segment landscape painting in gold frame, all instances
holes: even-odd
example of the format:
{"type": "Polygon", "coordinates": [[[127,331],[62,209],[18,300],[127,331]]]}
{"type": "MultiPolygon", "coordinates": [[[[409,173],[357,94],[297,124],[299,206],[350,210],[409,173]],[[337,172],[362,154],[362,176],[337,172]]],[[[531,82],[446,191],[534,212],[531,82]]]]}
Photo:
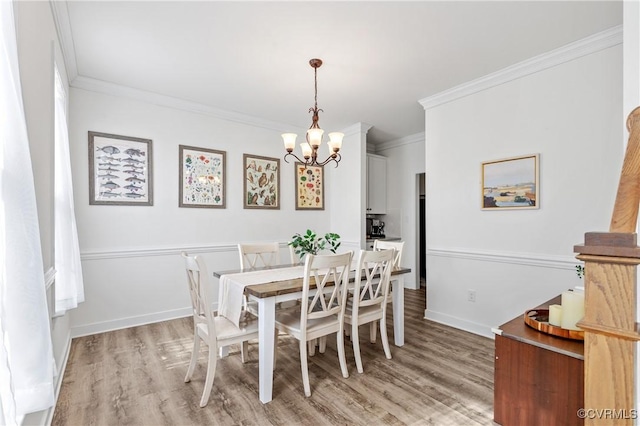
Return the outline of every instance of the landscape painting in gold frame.
{"type": "Polygon", "coordinates": [[[531,209],[538,209],[540,204],[539,171],[539,154],[528,155],[485,162],[482,163],[482,210],[531,209]]]}

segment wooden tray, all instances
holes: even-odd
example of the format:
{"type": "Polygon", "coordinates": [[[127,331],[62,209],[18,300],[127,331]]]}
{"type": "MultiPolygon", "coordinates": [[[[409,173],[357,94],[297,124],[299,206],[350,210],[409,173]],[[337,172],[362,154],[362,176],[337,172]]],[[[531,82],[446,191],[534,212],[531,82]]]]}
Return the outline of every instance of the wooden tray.
{"type": "Polygon", "coordinates": [[[584,340],[584,331],[565,329],[548,323],[549,315],[549,309],[533,309],[525,312],[524,316],[524,320],[527,325],[541,332],[555,336],[575,340],[584,340]]]}

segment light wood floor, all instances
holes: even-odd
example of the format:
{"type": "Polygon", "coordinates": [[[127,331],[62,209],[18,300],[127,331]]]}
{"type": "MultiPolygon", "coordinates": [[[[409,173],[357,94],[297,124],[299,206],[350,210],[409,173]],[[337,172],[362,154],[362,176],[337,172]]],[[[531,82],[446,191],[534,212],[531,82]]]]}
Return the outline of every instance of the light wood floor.
{"type": "MultiPolygon", "coordinates": [[[[202,349],[199,364],[190,383],[183,382],[189,360],[192,342],[192,320],[186,318],[74,339],[52,425],[400,425],[492,425],[494,345],[492,340],[438,324],[424,319],[425,290],[405,290],[406,344],[402,347],[391,346],[393,360],[386,360],[379,338],[376,344],[367,343],[365,328],[360,334],[364,373],[358,375],[349,340],[345,344],[350,375],[348,379],[342,378],[334,341],[329,340],[326,352],[310,358],[309,367],[312,396],[305,399],[302,386],[297,341],[283,335],[279,337],[277,366],[274,375],[273,401],[264,406],[258,399],[258,341],[249,345],[249,362],[242,365],[237,348],[232,348],[230,355],[219,362],[209,404],[204,408],[198,407],[206,371],[206,346],[202,349]]],[[[389,337],[393,339],[393,330],[389,325],[389,337]]]]}

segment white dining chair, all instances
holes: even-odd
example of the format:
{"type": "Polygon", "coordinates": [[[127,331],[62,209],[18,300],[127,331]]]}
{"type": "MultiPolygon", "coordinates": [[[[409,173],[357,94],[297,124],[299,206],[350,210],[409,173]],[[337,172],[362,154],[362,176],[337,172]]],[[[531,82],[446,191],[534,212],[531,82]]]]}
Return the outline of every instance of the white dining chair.
{"type": "Polygon", "coordinates": [[[299,255],[295,253],[295,248],[291,245],[287,246],[289,247],[290,261],[292,265],[299,265],[304,263],[304,258],[301,259],[299,255]]]}
{"type": "MultiPolygon", "coordinates": [[[[274,242],[272,243],[241,243],[237,245],[240,259],[240,268],[242,272],[253,270],[257,268],[273,266],[279,264],[279,243],[274,242]]],[[[245,310],[256,316],[258,315],[258,308],[256,302],[249,302],[245,295],[243,301],[243,305],[245,310]]]]}
{"type": "Polygon", "coordinates": [[[345,379],[349,376],[345,357],[343,332],[344,328],[344,312],[347,295],[347,288],[352,252],[328,255],[308,255],[305,259],[302,295],[300,305],[292,308],[276,312],[276,328],[280,331],[291,335],[299,341],[299,347],[302,376],[305,396],[311,396],[308,370],[307,347],[308,342],[335,333],[337,337],[337,348],[342,374],[345,379]],[[312,289],[314,283],[316,290],[312,289]]]}
{"type": "MultiPolygon", "coordinates": [[[[375,326],[379,321],[381,338],[386,358],[391,360],[391,355],[386,328],[387,306],[387,300],[389,292],[390,276],[393,265],[395,249],[377,251],[369,251],[361,250],[360,253],[354,282],[349,299],[346,306],[344,321],[351,326],[351,337],[357,369],[359,373],[363,372],[359,341],[359,325],[370,324],[370,329],[375,330],[375,326]]],[[[370,330],[370,337],[375,335],[370,330]]]]}
{"type": "Polygon", "coordinates": [[[198,359],[201,339],[209,346],[207,373],[203,392],[200,402],[200,408],[207,405],[214,380],[217,362],[217,355],[219,348],[234,344],[239,344],[241,349],[241,361],[245,363],[246,353],[246,341],[258,338],[258,324],[254,317],[246,316],[240,328],[224,317],[215,315],[212,311],[208,296],[208,292],[211,287],[206,266],[203,260],[200,256],[193,257],[182,251],[187,274],[189,291],[192,304],[194,327],[194,335],[193,348],[190,363],[185,378],[185,382],[190,382],[193,373],[198,359]]]}
{"type": "MultiPolygon", "coordinates": [[[[393,269],[400,267],[401,263],[403,250],[405,242],[403,241],[396,241],[374,240],[373,250],[376,251],[380,250],[395,249],[395,255],[393,265],[393,269]]],[[[393,300],[393,284],[390,284],[389,289],[389,294],[387,299],[387,303],[391,303],[393,300]]],[[[376,337],[376,328],[372,326],[371,337],[370,336],[371,342],[375,343],[376,337]]],[[[393,283],[395,279],[391,278],[391,283],[393,283]]]]}
{"type": "Polygon", "coordinates": [[[395,249],[395,255],[393,265],[394,268],[400,267],[402,257],[403,249],[405,242],[403,241],[394,241],[374,240],[373,250],[376,251],[380,250],[395,249]]]}
{"type": "Polygon", "coordinates": [[[271,243],[242,243],[238,244],[238,250],[240,258],[240,269],[243,271],[252,270],[261,267],[267,267],[279,264],[279,243],[275,242],[271,243]]]}

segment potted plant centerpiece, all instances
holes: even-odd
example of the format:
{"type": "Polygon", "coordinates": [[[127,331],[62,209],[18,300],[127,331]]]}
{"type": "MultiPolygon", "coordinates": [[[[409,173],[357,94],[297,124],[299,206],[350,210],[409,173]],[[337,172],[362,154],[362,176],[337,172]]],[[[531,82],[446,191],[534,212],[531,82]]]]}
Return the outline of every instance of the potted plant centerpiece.
{"type": "Polygon", "coordinates": [[[318,255],[322,250],[328,250],[335,254],[341,243],[339,241],[340,235],[333,233],[327,233],[323,236],[318,236],[314,231],[307,229],[306,233],[302,234],[296,233],[288,244],[292,247],[295,253],[299,256],[300,260],[304,260],[306,254],[318,255]]]}

